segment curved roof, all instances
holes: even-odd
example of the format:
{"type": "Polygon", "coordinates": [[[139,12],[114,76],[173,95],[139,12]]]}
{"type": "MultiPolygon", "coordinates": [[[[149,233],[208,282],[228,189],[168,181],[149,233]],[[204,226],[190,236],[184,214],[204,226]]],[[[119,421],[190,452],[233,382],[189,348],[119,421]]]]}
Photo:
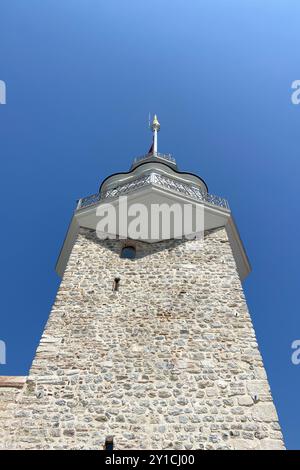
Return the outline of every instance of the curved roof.
{"type": "Polygon", "coordinates": [[[107,186],[112,187],[114,183],[117,185],[123,180],[128,178],[130,175],[134,176],[139,174],[143,172],[138,170],[142,167],[145,167],[145,170],[150,169],[158,169],[166,167],[168,173],[177,175],[177,178],[180,179],[180,174],[186,182],[187,179],[191,183],[198,185],[205,188],[208,193],[208,187],[206,183],[202,178],[197,175],[193,173],[187,172],[182,172],[178,170],[176,164],[172,163],[168,163],[157,158],[153,157],[144,161],[144,160],[132,167],[128,172],[116,173],[110,175],[103,180],[99,188],[99,192],[102,192],[107,186]],[[155,166],[152,164],[155,163],[155,166]]]}

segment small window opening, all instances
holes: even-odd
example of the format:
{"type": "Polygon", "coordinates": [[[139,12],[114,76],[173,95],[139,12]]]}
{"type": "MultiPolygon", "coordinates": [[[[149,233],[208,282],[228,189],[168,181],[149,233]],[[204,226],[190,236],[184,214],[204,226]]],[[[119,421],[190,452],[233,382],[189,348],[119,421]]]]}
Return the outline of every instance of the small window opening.
{"type": "Polygon", "coordinates": [[[105,439],[104,450],[113,450],[113,436],[109,436],[105,439]]]}
{"type": "Polygon", "coordinates": [[[118,291],[119,287],[120,278],[118,277],[117,276],[114,280],[113,285],[113,291],[118,291]]]}
{"type": "Polygon", "coordinates": [[[136,255],[136,249],[134,247],[130,246],[126,246],[122,248],[121,254],[121,258],[126,259],[135,259],[136,255]]]}

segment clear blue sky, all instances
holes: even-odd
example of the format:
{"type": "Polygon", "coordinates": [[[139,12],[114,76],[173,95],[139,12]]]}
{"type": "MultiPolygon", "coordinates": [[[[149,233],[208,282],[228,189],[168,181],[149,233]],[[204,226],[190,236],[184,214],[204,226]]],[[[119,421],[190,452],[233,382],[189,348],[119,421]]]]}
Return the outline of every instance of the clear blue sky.
{"type": "Polygon", "coordinates": [[[197,173],[207,181],[210,191],[228,198],[254,270],[245,283],[245,291],[288,448],[300,449],[300,407],[299,403],[300,367],[291,363],[291,342],[300,338],[299,309],[299,189],[300,107],[291,104],[291,82],[300,78],[299,51],[300,29],[300,4],[298,0],[187,0],[106,0],[2,0],[0,8],[0,78],[7,84],[7,104],[0,106],[1,191],[1,225],[0,236],[1,258],[1,297],[0,338],[7,343],[7,365],[0,366],[0,375],[27,374],[59,284],[54,267],[77,198],[96,192],[102,179],[113,172],[128,169],[132,158],[148,150],[151,138],[147,126],[148,111],[157,112],[162,126],[159,138],[159,150],[175,154],[180,169],[197,173]]]}

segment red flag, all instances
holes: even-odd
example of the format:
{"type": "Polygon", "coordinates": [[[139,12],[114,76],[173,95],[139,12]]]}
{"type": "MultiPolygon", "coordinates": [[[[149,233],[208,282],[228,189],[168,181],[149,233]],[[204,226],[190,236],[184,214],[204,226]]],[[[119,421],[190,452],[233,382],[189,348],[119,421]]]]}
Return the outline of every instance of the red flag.
{"type": "Polygon", "coordinates": [[[154,138],[153,138],[151,146],[148,152],[148,156],[149,155],[153,154],[154,148],[154,138]]]}

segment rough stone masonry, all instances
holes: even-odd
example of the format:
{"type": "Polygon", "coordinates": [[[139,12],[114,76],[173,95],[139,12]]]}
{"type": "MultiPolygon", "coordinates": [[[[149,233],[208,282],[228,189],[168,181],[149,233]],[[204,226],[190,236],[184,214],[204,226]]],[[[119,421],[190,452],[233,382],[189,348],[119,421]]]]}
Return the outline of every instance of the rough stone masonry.
{"type": "Polygon", "coordinates": [[[137,257],[133,260],[119,258],[125,240],[99,240],[94,231],[82,228],[72,251],[60,288],[25,385],[10,397],[0,415],[0,447],[18,449],[102,449],[107,436],[113,436],[115,449],[283,449],[284,445],[276,412],[233,256],[224,228],[205,234],[205,241],[172,240],[155,243],[135,242],[137,257]],[[120,278],[118,291],[113,291],[113,284],[116,277],[120,278]]]}

